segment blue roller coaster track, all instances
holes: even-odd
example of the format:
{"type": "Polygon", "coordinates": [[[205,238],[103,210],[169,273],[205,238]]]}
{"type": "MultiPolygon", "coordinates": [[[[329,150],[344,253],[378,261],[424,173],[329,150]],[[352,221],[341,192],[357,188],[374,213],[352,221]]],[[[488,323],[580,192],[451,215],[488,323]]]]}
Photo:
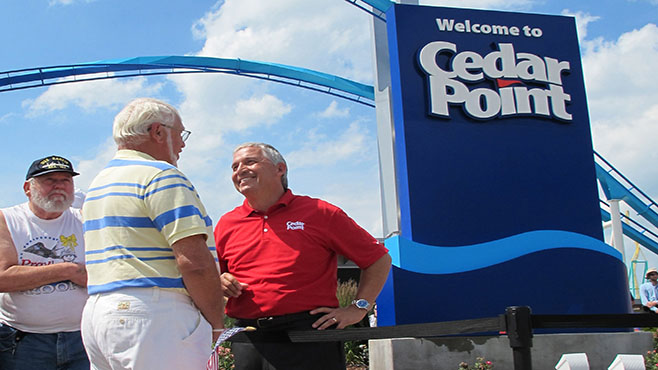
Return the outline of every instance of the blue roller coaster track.
{"type": "Polygon", "coordinates": [[[369,106],[374,107],[374,87],[333,75],[297,67],[279,64],[236,59],[188,56],[147,56],[123,59],[106,60],[76,64],[40,67],[0,72],[0,92],[94,80],[152,75],[192,73],[223,73],[263,79],[313,90],[336,96],[369,106]]]}
{"type": "MultiPolygon", "coordinates": [[[[597,178],[606,198],[610,200],[614,199],[623,201],[636,212],[641,217],[656,228],[658,228],[658,204],[654,201],[645,193],[636,186],[612,165],[599,154],[595,152],[596,168],[597,178]]],[[[621,216],[624,221],[623,228],[623,233],[631,239],[658,255],[658,235],[650,230],[649,225],[645,226],[639,223],[632,218],[622,214],[621,216]]],[[[602,207],[601,212],[603,221],[611,221],[611,216],[609,210],[605,210],[610,207],[605,201],[601,200],[602,207]]]]}

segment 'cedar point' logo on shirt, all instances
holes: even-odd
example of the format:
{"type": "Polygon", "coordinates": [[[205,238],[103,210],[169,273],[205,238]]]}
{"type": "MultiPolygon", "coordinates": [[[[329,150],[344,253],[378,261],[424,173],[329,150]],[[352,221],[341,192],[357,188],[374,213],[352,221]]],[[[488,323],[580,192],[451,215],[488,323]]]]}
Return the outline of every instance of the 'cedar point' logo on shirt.
{"type": "Polygon", "coordinates": [[[294,222],[292,221],[288,221],[286,225],[287,225],[287,230],[304,230],[304,222],[298,221],[294,222]]]}
{"type": "Polygon", "coordinates": [[[568,61],[562,61],[549,57],[541,57],[530,53],[516,52],[512,43],[497,43],[498,49],[483,56],[473,51],[458,51],[456,44],[445,41],[435,41],[424,46],[419,52],[419,64],[428,77],[430,100],[430,114],[449,119],[449,105],[461,105],[466,114],[479,119],[489,119],[497,116],[508,117],[519,115],[533,115],[556,118],[565,121],[572,121],[572,115],[566,111],[566,106],[572,97],[563,91],[561,75],[571,69],[568,61]],[[486,79],[495,81],[495,89],[481,87],[470,90],[467,84],[480,82],[486,79]],[[437,56],[444,53],[451,54],[451,58],[447,69],[437,64],[437,56]],[[528,88],[524,82],[529,82],[542,87],[528,88]]]}

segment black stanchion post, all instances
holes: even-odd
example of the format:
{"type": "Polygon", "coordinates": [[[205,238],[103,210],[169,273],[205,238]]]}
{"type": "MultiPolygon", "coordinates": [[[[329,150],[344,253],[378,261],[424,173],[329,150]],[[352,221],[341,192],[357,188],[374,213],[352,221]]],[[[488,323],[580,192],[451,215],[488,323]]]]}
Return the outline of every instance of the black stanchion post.
{"type": "Polygon", "coordinates": [[[531,358],[532,336],[531,312],[530,307],[524,306],[513,306],[507,308],[505,316],[506,318],[507,333],[510,345],[513,351],[513,356],[514,370],[532,370],[531,358]]]}

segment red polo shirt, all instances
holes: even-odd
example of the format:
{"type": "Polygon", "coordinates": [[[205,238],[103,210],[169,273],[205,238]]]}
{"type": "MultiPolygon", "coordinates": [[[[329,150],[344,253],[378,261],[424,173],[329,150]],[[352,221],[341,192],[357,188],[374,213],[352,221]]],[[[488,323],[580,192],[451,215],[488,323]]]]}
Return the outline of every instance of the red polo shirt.
{"type": "Polygon", "coordinates": [[[337,281],[337,255],[342,255],[353,261],[363,270],[387,253],[387,249],[337,207],[322,200],[304,196],[295,196],[289,190],[264,214],[250,207],[247,202],[221,217],[214,231],[217,251],[222,272],[230,272],[241,282],[249,284],[240,297],[229,299],[226,308],[227,314],[232,317],[243,318],[255,318],[280,315],[311,310],[318,307],[338,307],[336,295],[337,281]]]}

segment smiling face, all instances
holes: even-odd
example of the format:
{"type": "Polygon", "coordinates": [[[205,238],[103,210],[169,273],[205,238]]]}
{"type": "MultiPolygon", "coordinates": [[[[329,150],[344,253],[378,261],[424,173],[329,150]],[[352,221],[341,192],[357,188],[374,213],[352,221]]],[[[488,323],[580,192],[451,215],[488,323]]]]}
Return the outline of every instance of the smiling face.
{"type": "Polygon", "coordinates": [[[278,198],[284,191],[281,178],[285,172],[285,163],[280,163],[275,165],[263,155],[262,150],[258,147],[244,147],[234,153],[232,165],[232,180],[236,189],[241,193],[249,200],[254,200],[269,199],[274,197],[278,198]]]}

